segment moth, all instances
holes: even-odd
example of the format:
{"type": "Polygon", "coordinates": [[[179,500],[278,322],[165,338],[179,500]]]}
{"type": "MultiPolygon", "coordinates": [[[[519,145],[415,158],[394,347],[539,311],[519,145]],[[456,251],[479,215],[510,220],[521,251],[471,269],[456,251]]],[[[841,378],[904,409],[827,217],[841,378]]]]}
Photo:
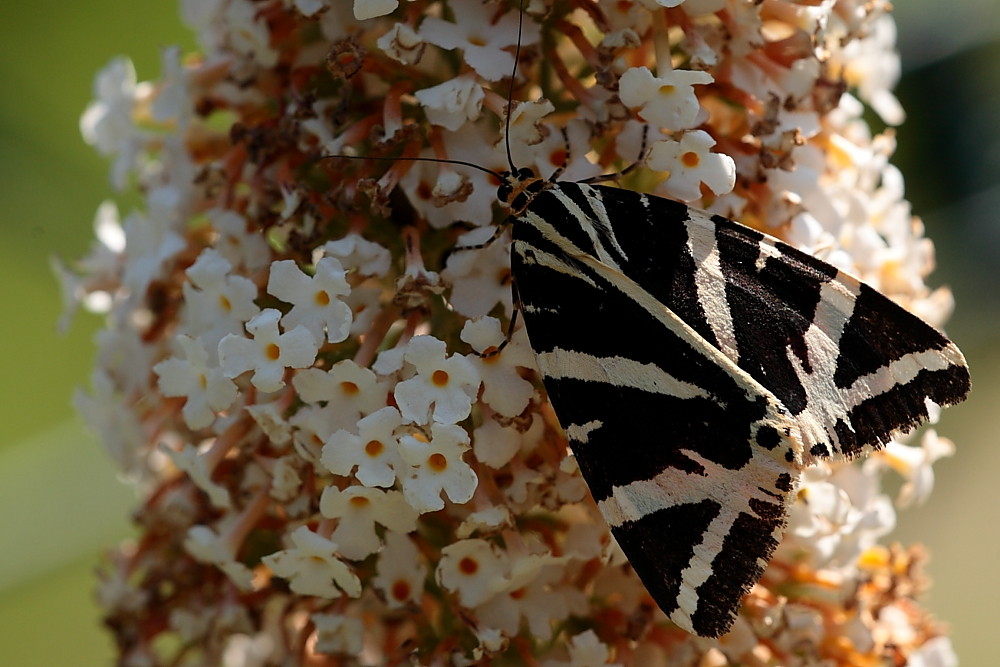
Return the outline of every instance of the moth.
{"type": "Polygon", "coordinates": [[[512,273],[528,338],[537,356],[543,383],[594,499],[634,570],[663,612],[683,630],[716,638],[732,627],[743,596],[760,577],[781,537],[801,469],[819,459],[862,455],[927,419],[927,400],[945,406],[964,400],[971,381],[962,353],[941,333],[869,286],[818,259],[751,228],[674,201],[607,186],[541,180],[523,169],[506,177],[498,195],[512,206],[512,273]]]}
{"type": "Polygon", "coordinates": [[[961,351],[942,334],[868,285],[827,263],[742,224],[670,200],[609,186],[544,178],[513,164],[508,143],[509,171],[499,173],[465,161],[428,158],[401,158],[465,165],[494,175],[501,182],[497,197],[510,209],[512,279],[518,306],[549,397],[595,501],[634,570],[663,612],[678,626],[700,636],[719,637],[733,625],[743,595],[758,581],[781,537],[802,469],[818,460],[867,454],[928,418],[928,400],[943,406],[962,401],[970,389],[970,375],[961,351]]]}

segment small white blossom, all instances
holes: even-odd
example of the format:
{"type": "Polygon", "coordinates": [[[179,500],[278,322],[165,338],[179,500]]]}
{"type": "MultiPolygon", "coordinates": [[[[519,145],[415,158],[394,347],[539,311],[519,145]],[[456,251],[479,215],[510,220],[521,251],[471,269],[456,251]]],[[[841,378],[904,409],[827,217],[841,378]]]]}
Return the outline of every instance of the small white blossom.
{"type": "Polygon", "coordinates": [[[377,572],[371,583],[383,593],[387,605],[391,608],[396,609],[418,602],[422,594],[428,570],[416,546],[410,538],[398,533],[386,532],[384,548],[379,554],[376,568],[377,572]]]}
{"type": "Polygon", "coordinates": [[[919,446],[905,445],[894,440],[889,442],[884,450],[880,452],[877,458],[869,459],[874,465],[877,461],[886,463],[902,476],[905,481],[899,492],[896,503],[901,508],[925,502],[933,489],[935,479],[933,465],[938,459],[954,455],[954,445],[950,440],[940,437],[934,429],[928,429],[922,435],[919,446]]]}
{"type": "Polygon", "coordinates": [[[506,555],[492,543],[481,539],[467,539],[457,541],[442,548],[435,575],[438,582],[447,590],[457,595],[460,603],[467,608],[478,606],[490,598],[503,586],[508,566],[506,555]]]}
{"type": "Polygon", "coordinates": [[[226,638],[225,645],[222,655],[222,667],[265,667],[269,664],[273,664],[273,657],[276,651],[274,638],[268,634],[262,632],[254,635],[239,633],[230,635],[226,638]]]}
{"type": "Polygon", "coordinates": [[[254,371],[250,382],[261,391],[270,392],[276,391],[285,385],[283,377],[286,368],[305,368],[314,362],[318,349],[312,334],[306,329],[300,326],[283,333],[279,333],[278,324],[281,314],[276,309],[266,309],[246,324],[247,331],[252,335],[252,339],[230,334],[219,342],[220,363],[227,377],[234,378],[247,371],[254,371]]]}
{"type": "Polygon", "coordinates": [[[361,581],[336,555],[339,546],[330,540],[315,533],[305,526],[299,526],[288,536],[291,542],[291,548],[262,557],[262,562],[270,568],[278,576],[288,580],[291,590],[301,595],[314,595],[327,598],[339,598],[343,592],[352,597],[358,597],[361,592],[361,581]]]}
{"type": "Polygon", "coordinates": [[[309,276],[301,271],[293,260],[283,260],[272,263],[267,289],[269,293],[294,306],[283,318],[285,327],[289,329],[302,326],[312,333],[319,346],[325,339],[332,343],[340,342],[346,339],[350,331],[352,312],[349,306],[337,297],[349,294],[350,287],[345,279],[345,273],[339,261],[332,257],[324,257],[315,264],[315,275],[309,276]]]}
{"type": "Polygon", "coordinates": [[[376,411],[357,422],[358,436],[343,429],[333,433],[324,444],[321,459],[324,466],[337,475],[350,475],[357,466],[356,478],[367,486],[389,487],[394,483],[401,461],[399,457],[398,442],[393,432],[402,424],[402,417],[395,408],[387,406],[376,411]]]}
{"type": "Polygon", "coordinates": [[[466,358],[460,355],[446,356],[446,344],[433,336],[416,336],[409,342],[403,355],[404,360],[416,367],[417,375],[396,385],[393,394],[405,421],[425,424],[431,421],[442,423],[455,423],[464,419],[470,414],[472,402],[478,392],[480,380],[475,368],[466,358]]]}
{"type": "MultiPolygon", "coordinates": [[[[493,222],[493,209],[496,201],[497,185],[489,174],[476,170],[464,170],[461,174],[468,186],[453,198],[441,200],[443,190],[438,183],[453,169],[425,162],[414,164],[400,181],[400,185],[413,205],[436,230],[461,221],[477,226],[485,226],[493,222]]],[[[473,163],[498,172],[509,168],[501,148],[493,143],[496,137],[484,132],[478,125],[469,123],[454,132],[442,131],[443,144],[448,158],[473,163]]],[[[421,157],[440,157],[427,150],[421,157]]]]}
{"type": "Polygon", "coordinates": [[[172,265],[177,255],[185,246],[183,238],[169,227],[168,223],[145,214],[133,212],[126,217],[123,223],[125,238],[125,254],[127,258],[122,275],[122,282],[135,294],[145,294],[150,283],[163,275],[167,267],[172,265]]]}
{"type": "Polygon", "coordinates": [[[441,496],[442,490],[453,503],[461,504],[470,501],[478,483],[477,475],[462,457],[469,448],[469,435],[462,427],[449,424],[434,423],[431,428],[431,441],[427,442],[414,436],[404,436],[400,439],[399,448],[401,456],[410,467],[408,474],[402,478],[403,492],[409,504],[422,513],[441,509],[445,506],[441,496]]]}
{"type": "MultiPolygon", "coordinates": [[[[501,304],[508,315],[512,313],[511,281],[509,236],[501,236],[482,249],[474,250],[460,250],[450,255],[442,275],[452,286],[448,302],[457,312],[470,318],[482,317],[491,311],[497,303],[501,304]]],[[[493,234],[493,228],[483,227],[469,232],[458,238],[457,247],[476,245],[487,241],[493,234]]]]}
{"type": "Polygon", "coordinates": [[[544,662],[542,667],[622,667],[621,663],[614,663],[608,662],[610,658],[610,649],[600,641],[593,630],[587,630],[571,638],[568,648],[570,660],[566,662],[550,660],[544,662]]]}
{"type": "Polygon", "coordinates": [[[129,171],[134,168],[145,141],[135,126],[133,114],[139,92],[134,64],[127,58],[115,58],[95,76],[93,89],[96,99],[89,104],[80,121],[80,130],[86,142],[94,146],[104,156],[117,155],[111,167],[111,182],[114,187],[122,191],[127,185],[129,171]]]}
{"type": "Polygon", "coordinates": [[[288,443],[291,438],[291,425],[284,417],[284,407],[279,400],[248,405],[245,409],[268,438],[273,445],[281,447],[288,443]]]}
{"type": "Polygon", "coordinates": [[[354,15],[357,20],[365,20],[379,17],[393,12],[398,7],[398,0],[354,0],[354,15]]]}
{"type": "Polygon", "coordinates": [[[189,528],[184,544],[186,551],[199,561],[217,566],[230,578],[237,587],[243,590],[251,590],[253,574],[249,568],[234,559],[234,554],[228,540],[218,534],[206,525],[196,525],[189,528]]]}
{"type": "Polygon", "coordinates": [[[418,63],[422,58],[425,48],[425,43],[414,29],[405,23],[397,23],[376,41],[377,46],[385,52],[388,56],[405,65],[412,65],[418,63]]]}
{"type": "Polygon", "coordinates": [[[360,560],[377,551],[382,545],[376,532],[375,523],[391,531],[404,534],[416,529],[417,513],[407,504],[400,492],[380,490],[363,486],[350,486],[343,490],[331,486],[324,489],[319,505],[320,511],[325,517],[339,520],[338,525],[330,539],[338,544],[340,554],[348,559],[360,560]]]}
{"type": "Polygon", "coordinates": [[[359,275],[366,276],[383,277],[387,275],[391,266],[392,257],[389,250],[383,246],[368,240],[356,233],[350,233],[342,238],[328,242],[322,247],[326,256],[336,258],[341,264],[345,270],[356,270],[359,275]]]}
{"type": "Polygon", "coordinates": [[[363,649],[364,635],[364,622],[359,618],[337,614],[314,613],[310,617],[316,629],[316,651],[320,653],[329,654],[341,653],[353,656],[359,655],[363,649]]]}
{"type": "Polygon", "coordinates": [[[700,123],[703,114],[700,103],[693,89],[693,85],[705,85],[713,82],[713,77],[706,72],[693,70],[671,70],[663,76],[655,77],[647,67],[635,67],[629,69],[622,75],[619,85],[619,96],[623,104],[631,108],[639,119],[651,123],[657,127],[674,131],[691,129],[700,123]]]}
{"type": "Polygon", "coordinates": [[[352,360],[346,359],[336,363],[327,371],[316,368],[308,368],[297,373],[291,381],[301,399],[308,403],[324,403],[328,422],[333,430],[350,428],[361,418],[385,406],[388,390],[387,386],[378,380],[375,374],[367,368],[359,366],[352,360]]]}
{"type": "Polygon", "coordinates": [[[214,247],[233,267],[242,267],[249,271],[255,271],[268,265],[271,254],[268,244],[262,235],[248,231],[246,218],[235,211],[215,208],[205,213],[219,237],[214,247]]]}
{"type": "Polygon", "coordinates": [[[256,62],[260,67],[272,67],[278,63],[278,53],[271,47],[268,25],[264,16],[259,14],[257,4],[248,0],[229,0],[222,11],[227,28],[225,33],[228,39],[228,46],[234,51],[256,62]]]}
{"type": "Polygon", "coordinates": [[[433,87],[416,91],[415,95],[425,111],[430,122],[453,131],[470,121],[476,121],[481,114],[485,94],[481,84],[472,75],[463,75],[433,87]]]}
{"type": "MultiPolygon", "coordinates": [[[[420,35],[425,41],[447,49],[461,48],[465,60],[479,75],[490,81],[497,81],[511,74],[514,66],[513,54],[506,49],[518,43],[518,31],[519,17],[516,11],[506,13],[497,21],[493,22],[494,8],[475,0],[457,0],[448,4],[455,17],[454,24],[432,16],[425,18],[420,27],[420,35]]],[[[521,45],[535,44],[539,38],[538,24],[525,20],[520,36],[521,45]]]]}
{"type": "Polygon", "coordinates": [[[198,429],[209,426],[215,420],[215,414],[229,407],[236,399],[239,390],[232,381],[224,376],[221,368],[208,366],[208,353],[198,341],[187,336],[179,335],[176,340],[183,352],[185,358],[171,357],[154,365],[153,370],[159,377],[158,386],[163,395],[186,398],[182,413],[186,422],[191,429],[198,429]]]}
{"type": "Polygon", "coordinates": [[[231,501],[228,490],[223,486],[212,480],[213,467],[211,468],[204,452],[189,444],[185,444],[181,450],[176,450],[162,443],[159,449],[167,455],[176,467],[187,474],[193,483],[200,489],[206,493],[214,506],[220,508],[231,508],[231,501]]]}
{"type": "Polygon", "coordinates": [[[215,249],[206,248],[186,271],[189,281],[184,283],[182,288],[187,309],[184,332],[200,339],[209,353],[211,363],[217,363],[218,355],[217,348],[219,341],[228,334],[241,334],[247,321],[257,315],[261,311],[254,301],[257,296],[257,289],[253,282],[242,276],[229,274],[233,266],[215,249]]]}
{"type": "Polygon", "coordinates": [[[564,574],[566,558],[557,558],[550,555],[526,555],[511,560],[510,571],[497,594],[475,608],[480,622],[486,626],[499,629],[509,636],[516,635],[523,619],[532,635],[543,641],[551,638],[554,622],[563,621],[570,613],[572,605],[580,610],[583,599],[582,592],[567,588],[562,589],[555,586],[564,574]]]}
{"type": "Polygon", "coordinates": [[[704,183],[714,194],[724,194],[733,189],[735,182],[735,164],[729,155],[710,152],[711,147],[715,145],[715,141],[708,133],[701,130],[684,132],[680,141],[665,140],[654,143],[650,150],[647,162],[650,168],[660,171],[668,172],[669,176],[663,186],[668,196],[685,201],[694,201],[701,197],[700,185],[704,183]]]}
{"type": "Polygon", "coordinates": [[[473,431],[473,446],[476,459],[491,468],[498,469],[509,463],[518,452],[522,444],[522,435],[516,428],[503,426],[493,419],[484,422],[473,431]]]}
{"type": "Polygon", "coordinates": [[[519,374],[518,368],[535,368],[535,356],[528,344],[524,328],[515,331],[509,342],[499,353],[481,356],[503,344],[505,336],[497,319],[492,316],[466,322],[460,335],[461,339],[469,344],[478,354],[466,355],[481,377],[483,385],[482,399],[502,416],[515,417],[525,409],[534,393],[534,385],[519,374]]]}

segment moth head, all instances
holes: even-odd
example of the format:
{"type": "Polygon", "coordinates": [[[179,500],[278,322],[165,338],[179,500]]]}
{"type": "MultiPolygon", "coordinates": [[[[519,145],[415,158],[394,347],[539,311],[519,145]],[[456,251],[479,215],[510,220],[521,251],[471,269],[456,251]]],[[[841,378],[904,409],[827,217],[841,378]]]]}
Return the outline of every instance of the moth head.
{"type": "Polygon", "coordinates": [[[547,187],[547,181],[539,177],[531,168],[522,167],[513,172],[509,171],[501,172],[501,184],[498,188],[497,195],[498,199],[508,207],[513,215],[519,215],[528,207],[535,196],[547,187]]]}

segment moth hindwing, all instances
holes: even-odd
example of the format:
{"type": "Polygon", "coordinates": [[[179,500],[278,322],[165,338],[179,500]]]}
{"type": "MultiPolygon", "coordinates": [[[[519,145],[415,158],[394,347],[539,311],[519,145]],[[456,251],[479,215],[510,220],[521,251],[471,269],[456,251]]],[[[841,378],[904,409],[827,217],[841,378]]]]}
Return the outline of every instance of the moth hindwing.
{"type": "Polygon", "coordinates": [[[969,389],[969,373],[959,349],[935,329],[868,286],[828,264],[736,222],[695,210],[681,203],[611,187],[533,179],[523,170],[507,176],[499,195],[513,205],[512,273],[529,340],[536,353],[545,388],[595,500],[632,566],[658,605],[679,627],[702,636],[718,637],[732,626],[743,595],[758,580],[779,541],[802,466],[828,456],[852,456],[879,448],[894,435],[927,419],[927,400],[946,406],[963,400],[969,389]]]}

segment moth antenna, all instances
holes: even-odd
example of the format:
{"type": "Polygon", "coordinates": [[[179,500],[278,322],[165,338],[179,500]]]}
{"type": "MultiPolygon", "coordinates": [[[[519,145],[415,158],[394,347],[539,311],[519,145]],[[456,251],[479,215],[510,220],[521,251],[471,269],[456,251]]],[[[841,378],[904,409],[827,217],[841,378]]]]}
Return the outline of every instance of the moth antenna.
{"type": "Polygon", "coordinates": [[[320,159],[333,159],[337,158],[341,159],[360,160],[377,160],[397,162],[401,161],[422,162],[429,162],[456,165],[470,167],[491,175],[503,182],[502,175],[488,168],[466,161],[439,158],[419,157],[399,157],[367,156],[357,156],[338,154],[325,156],[320,159]]]}
{"type": "Polygon", "coordinates": [[[518,35],[515,49],[514,60],[507,100],[505,124],[505,137],[506,151],[509,168],[512,174],[516,173],[516,168],[513,162],[510,144],[510,132],[512,109],[512,102],[517,68],[521,46],[524,10],[524,0],[521,0],[519,8],[518,35]]]}

